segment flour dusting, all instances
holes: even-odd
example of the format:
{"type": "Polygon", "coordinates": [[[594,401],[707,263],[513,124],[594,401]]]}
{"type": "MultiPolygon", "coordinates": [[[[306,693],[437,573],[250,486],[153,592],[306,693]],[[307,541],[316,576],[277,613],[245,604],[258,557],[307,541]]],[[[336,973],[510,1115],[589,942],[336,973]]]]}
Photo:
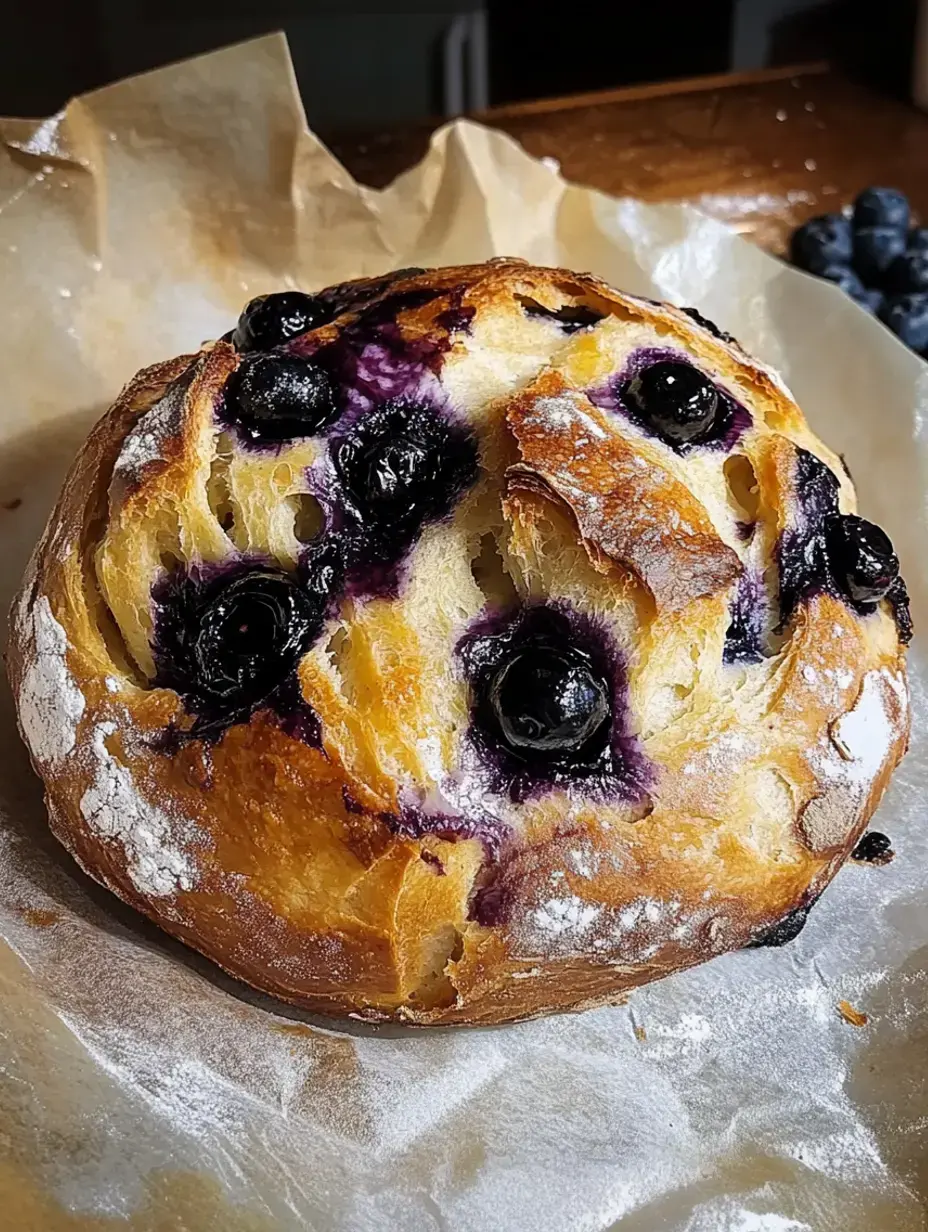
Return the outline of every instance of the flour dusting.
{"type": "Polygon", "coordinates": [[[175,824],[165,811],[139,796],[128,768],[117,761],[106,745],[106,738],[116,731],[116,723],[106,720],[94,728],[91,747],[95,765],[94,780],[81,799],[80,809],[88,825],[102,837],[121,842],[126,856],[128,873],[139,892],[152,897],[164,896],[191,889],[194,883],[193,870],[187,858],[174,844],[175,824]]]}
{"type": "Polygon", "coordinates": [[[177,432],[181,424],[185,397],[190,383],[188,378],[181,378],[170,385],[164,394],[135,424],[125,439],[114,467],[114,474],[129,480],[137,475],[147,464],[162,459],[165,445],[177,432]]]}
{"type": "Polygon", "coordinates": [[[68,644],[65,630],[53,615],[47,597],[41,595],[30,609],[24,604],[18,614],[27,642],[26,665],[19,691],[19,713],[25,740],[35,760],[42,765],[53,765],[69,754],[75,745],[77,726],[84,712],[85,700],[68,667],[66,653],[68,644]]]}
{"type": "Polygon", "coordinates": [[[853,708],[833,725],[830,738],[841,758],[823,759],[820,768],[827,777],[844,777],[862,787],[868,787],[880,771],[897,735],[895,727],[887,711],[884,693],[884,682],[896,691],[896,678],[884,670],[867,672],[859,696],[853,708]]]}

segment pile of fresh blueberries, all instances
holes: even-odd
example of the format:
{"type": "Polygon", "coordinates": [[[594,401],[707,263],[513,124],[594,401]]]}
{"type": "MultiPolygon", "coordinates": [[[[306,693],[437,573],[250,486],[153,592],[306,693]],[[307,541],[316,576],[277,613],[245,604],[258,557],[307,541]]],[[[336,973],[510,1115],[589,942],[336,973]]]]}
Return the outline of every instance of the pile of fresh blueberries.
{"type": "Polygon", "coordinates": [[[792,236],[791,259],[798,267],[834,283],[869,311],[874,313],[908,346],[928,359],[928,227],[912,226],[909,201],[900,190],[884,187],[869,187],[857,197],[850,212],[821,215],[803,224],[792,236]]]}

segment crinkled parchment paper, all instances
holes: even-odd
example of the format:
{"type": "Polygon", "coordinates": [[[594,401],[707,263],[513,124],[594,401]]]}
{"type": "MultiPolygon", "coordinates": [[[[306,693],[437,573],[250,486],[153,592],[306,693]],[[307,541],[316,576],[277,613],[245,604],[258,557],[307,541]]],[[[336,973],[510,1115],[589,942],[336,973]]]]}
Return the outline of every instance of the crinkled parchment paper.
{"type": "MultiPolygon", "coordinates": [[[[925,823],[925,669],[917,639],[912,659],[917,718],[912,750],[877,815],[899,854],[890,867],[847,866],[789,949],[741,952],[634,994],[628,1006],[489,1031],[339,1034],[259,999],[145,925],[80,874],[46,834],[40,790],[15,735],[8,691],[0,702],[0,1226],[12,1229],[366,1230],[571,1232],[582,1229],[798,1232],[802,1229],[923,1229],[928,1178],[928,830],[925,823]],[[835,1008],[844,1000],[869,1018],[854,1028],[835,1008]]],[[[624,289],[695,305],[784,373],[816,429],[849,459],[865,512],[892,532],[914,595],[916,622],[928,628],[926,538],[928,368],[835,289],[786,268],[711,221],[678,207],[648,207],[571,186],[500,133],[458,122],[438,132],[426,160],[382,193],[359,187],[306,129],[283,40],[273,37],[126,82],[80,99],[46,122],[0,122],[0,601],[5,608],[67,466],[86,429],[135,369],[225,332],[250,295],[286,285],[313,286],[408,264],[440,264],[508,254],[595,271],[624,289]]]]}

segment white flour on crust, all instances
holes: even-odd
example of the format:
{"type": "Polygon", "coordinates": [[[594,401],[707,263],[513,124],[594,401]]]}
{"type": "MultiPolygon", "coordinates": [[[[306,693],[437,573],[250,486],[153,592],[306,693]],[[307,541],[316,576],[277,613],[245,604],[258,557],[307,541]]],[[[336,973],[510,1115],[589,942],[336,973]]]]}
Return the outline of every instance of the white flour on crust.
{"type": "Polygon", "coordinates": [[[114,475],[131,481],[147,464],[162,459],[164,446],[177,432],[181,424],[185,399],[190,383],[189,379],[181,378],[171,384],[161,398],[142,415],[125,438],[120,452],[114,466],[114,475]]]}
{"type": "Polygon", "coordinates": [[[84,712],[85,700],[68,667],[66,655],[68,644],[65,630],[53,615],[47,597],[39,596],[30,609],[24,602],[18,613],[22,634],[27,639],[26,664],[19,690],[19,714],[24,737],[35,760],[42,766],[54,765],[70,753],[75,744],[77,726],[84,712]]]}
{"type": "Polygon", "coordinates": [[[80,801],[81,812],[90,829],[104,838],[120,842],[126,855],[128,873],[137,890],[148,897],[162,897],[193,888],[194,872],[189,860],[174,842],[177,826],[166,812],[140,795],[135,786],[130,770],[118,761],[106,746],[106,738],[117,730],[116,722],[104,721],[94,728],[91,745],[94,762],[94,779],[80,801]]]}

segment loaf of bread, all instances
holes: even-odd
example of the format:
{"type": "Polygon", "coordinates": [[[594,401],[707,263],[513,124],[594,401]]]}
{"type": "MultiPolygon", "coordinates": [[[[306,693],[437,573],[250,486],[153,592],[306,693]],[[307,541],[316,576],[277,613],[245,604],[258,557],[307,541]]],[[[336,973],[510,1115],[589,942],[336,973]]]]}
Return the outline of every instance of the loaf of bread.
{"type": "Polygon", "coordinates": [[[841,460],[814,436],[781,380],[696,312],[625,295],[589,276],[502,259],[473,267],[403,271],[310,294],[283,292],[251,301],[232,335],[139,373],[93,431],[72,468],[14,607],[9,661],[22,732],[45,785],[51,828],[83,868],[138,910],[248,984],[315,1012],[418,1023],[493,1023],[618,1001],[632,988],[735,948],[788,942],[860,836],[906,746],[910,718],[903,649],[911,633],[905,588],[886,534],[856,514],[854,485],[841,460]]]}

